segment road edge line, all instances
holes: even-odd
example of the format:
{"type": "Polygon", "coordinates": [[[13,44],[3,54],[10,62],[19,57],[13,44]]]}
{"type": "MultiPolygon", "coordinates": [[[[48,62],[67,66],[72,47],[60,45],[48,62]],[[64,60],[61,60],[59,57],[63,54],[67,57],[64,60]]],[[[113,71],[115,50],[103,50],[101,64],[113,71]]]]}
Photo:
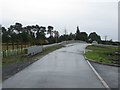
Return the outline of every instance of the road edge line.
{"type": "MultiPolygon", "coordinates": [[[[86,60],[88,64],[92,70],[101,82],[106,89],[107,87],[107,90],[111,90],[111,89],[101,76],[100,76],[93,66],[91,64],[89,61],[89,59],[88,61],[85,55],[84,56],[84,57],[86,60]]],[[[84,51],[84,55],[85,53],[87,51],[84,51]]]]}
{"type": "Polygon", "coordinates": [[[93,71],[102,83],[105,87],[106,88],[109,90],[112,90],[110,88],[100,75],[98,73],[95,69],[90,63],[87,59],[87,62],[93,71]]]}

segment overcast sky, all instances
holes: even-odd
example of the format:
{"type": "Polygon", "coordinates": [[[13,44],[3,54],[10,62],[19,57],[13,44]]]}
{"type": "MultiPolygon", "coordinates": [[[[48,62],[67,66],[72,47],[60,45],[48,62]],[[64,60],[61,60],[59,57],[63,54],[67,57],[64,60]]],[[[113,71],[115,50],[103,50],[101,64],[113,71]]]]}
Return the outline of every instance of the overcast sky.
{"type": "Polygon", "coordinates": [[[89,35],[89,33],[94,31],[97,32],[104,40],[104,36],[107,35],[109,37],[106,39],[110,40],[108,39],[118,40],[118,1],[120,0],[0,0],[0,10],[1,8],[0,17],[0,22],[3,26],[8,27],[12,24],[14,24],[17,22],[21,23],[24,25],[22,26],[31,25],[35,25],[37,24],[41,26],[46,26],[50,25],[54,26],[54,29],[59,31],[61,35],[62,34],[63,34],[66,27],[67,32],[70,33],[70,32],[75,33],[77,25],[78,26],[79,26],[81,32],[87,32],[89,35]]]}

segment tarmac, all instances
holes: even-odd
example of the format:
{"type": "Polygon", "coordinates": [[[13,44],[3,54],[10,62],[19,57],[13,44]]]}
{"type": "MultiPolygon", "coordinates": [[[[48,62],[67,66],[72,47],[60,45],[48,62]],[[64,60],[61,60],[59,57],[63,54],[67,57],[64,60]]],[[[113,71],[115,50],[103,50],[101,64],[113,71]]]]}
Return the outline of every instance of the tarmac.
{"type": "Polygon", "coordinates": [[[105,88],[104,86],[92,70],[85,59],[83,55],[85,48],[88,45],[84,43],[75,43],[73,44],[72,44],[57,50],[49,54],[37,61],[32,64],[8,79],[3,82],[3,88],[105,88]]]}

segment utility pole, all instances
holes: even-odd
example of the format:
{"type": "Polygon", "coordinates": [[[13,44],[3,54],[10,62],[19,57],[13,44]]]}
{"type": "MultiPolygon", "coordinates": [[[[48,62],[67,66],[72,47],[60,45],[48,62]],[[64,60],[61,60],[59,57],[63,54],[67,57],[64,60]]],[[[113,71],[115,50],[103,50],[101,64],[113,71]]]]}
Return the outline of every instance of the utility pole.
{"type": "Polygon", "coordinates": [[[56,43],[58,43],[58,39],[57,41],[59,34],[59,32],[55,30],[54,33],[56,39],[56,43]]]}
{"type": "Polygon", "coordinates": [[[105,41],[107,41],[107,35],[105,35],[105,41]]]}
{"type": "Polygon", "coordinates": [[[65,31],[65,39],[67,45],[67,35],[66,37],[67,33],[66,27],[64,33],[65,31]]]}
{"type": "Polygon", "coordinates": [[[67,31],[65,27],[65,36],[67,33],[67,31]]]}

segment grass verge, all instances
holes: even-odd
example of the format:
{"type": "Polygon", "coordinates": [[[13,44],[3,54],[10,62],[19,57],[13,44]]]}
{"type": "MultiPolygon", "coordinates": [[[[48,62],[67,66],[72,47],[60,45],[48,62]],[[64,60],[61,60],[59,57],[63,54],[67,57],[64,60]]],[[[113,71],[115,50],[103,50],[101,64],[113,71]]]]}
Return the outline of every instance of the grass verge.
{"type": "Polygon", "coordinates": [[[55,50],[59,49],[64,46],[60,45],[55,45],[57,46],[53,46],[47,47],[47,48],[43,50],[43,52],[37,54],[31,57],[20,55],[14,56],[10,56],[2,59],[2,63],[3,67],[10,66],[8,65],[13,65],[17,63],[24,62],[26,62],[39,59],[51,52],[55,50]]]}
{"type": "Polygon", "coordinates": [[[91,59],[95,61],[100,62],[107,64],[118,64],[118,54],[114,53],[117,52],[118,52],[118,47],[108,46],[100,46],[94,45],[90,45],[85,48],[88,50],[85,54],[85,56],[89,59],[91,59]]]}

